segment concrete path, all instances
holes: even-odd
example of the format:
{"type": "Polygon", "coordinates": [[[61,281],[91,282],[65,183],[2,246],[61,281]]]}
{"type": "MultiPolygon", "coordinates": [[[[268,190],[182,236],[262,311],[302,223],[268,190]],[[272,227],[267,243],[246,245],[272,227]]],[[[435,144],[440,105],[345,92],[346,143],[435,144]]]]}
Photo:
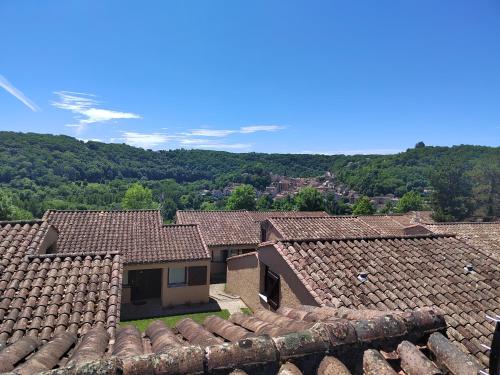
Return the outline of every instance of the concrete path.
{"type": "Polygon", "coordinates": [[[224,289],[226,285],[222,283],[220,284],[210,284],[210,298],[216,300],[219,305],[221,309],[227,309],[231,314],[237,312],[241,312],[241,309],[247,307],[240,297],[238,296],[227,293],[224,289]]]}

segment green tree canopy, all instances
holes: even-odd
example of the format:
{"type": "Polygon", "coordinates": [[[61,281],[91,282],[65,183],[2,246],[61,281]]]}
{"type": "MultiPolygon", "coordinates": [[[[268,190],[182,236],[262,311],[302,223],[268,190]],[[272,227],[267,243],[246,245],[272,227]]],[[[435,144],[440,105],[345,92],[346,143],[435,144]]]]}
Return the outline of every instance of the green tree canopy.
{"type": "Polygon", "coordinates": [[[363,196],[355,202],[353,206],[352,213],[355,215],[371,215],[375,213],[375,209],[370,200],[368,196],[363,196]]]}
{"type": "Polygon", "coordinates": [[[28,211],[15,205],[14,205],[11,194],[7,191],[3,189],[0,189],[0,220],[28,220],[33,218],[33,215],[28,211]]]}
{"type": "Polygon", "coordinates": [[[7,191],[0,189],[0,220],[10,220],[13,213],[13,206],[11,198],[7,191]]]}
{"type": "Polygon", "coordinates": [[[312,187],[307,187],[300,189],[295,198],[295,202],[296,206],[299,211],[319,211],[324,210],[324,205],[323,196],[320,191],[312,187]]]}
{"type": "Polygon", "coordinates": [[[226,205],[226,209],[231,210],[256,210],[256,193],[254,188],[250,185],[243,184],[235,188],[228,200],[226,205]]]}
{"type": "Polygon", "coordinates": [[[122,198],[121,207],[124,209],[156,209],[159,207],[158,203],[153,201],[152,192],[149,188],[144,187],[138,183],[133,183],[128,189],[125,193],[123,200],[122,198]]]}
{"type": "Polygon", "coordinates": [[[201,204],[200,209],[204,211],[213,211],[217,210],[215,203],[207,201],[206,201],[201,204]]]}
{"type": "Polygon", "coordinates": [[[424,203],[421,195],[414,191],[412,191],[404,194],[402,198],[398,202],[395,208],[395,212],[400,213],[405,213],[411,211],[418,211],[423,209],[424,203]]]}
{"type": "Polygon", "coordinates": [[[471,209],[471,199],[472,191],[470,179],[466,177],[467,169],[465,165],[456,163],[445,163],[435,171],[431,178],[431,182],[433,187],[433,192],[431,200],[434,210],[434,218],[439,221],[453,221],[465,219],[470,213],[471,209]]]}
{"type": "Polygon", "coordinates": [[[265,211],[271,209],[272,207],[273,202],[273,198],[268,194],[262,194],[257,200],[256,206],[257,210],[261,211],[265,211]]]}

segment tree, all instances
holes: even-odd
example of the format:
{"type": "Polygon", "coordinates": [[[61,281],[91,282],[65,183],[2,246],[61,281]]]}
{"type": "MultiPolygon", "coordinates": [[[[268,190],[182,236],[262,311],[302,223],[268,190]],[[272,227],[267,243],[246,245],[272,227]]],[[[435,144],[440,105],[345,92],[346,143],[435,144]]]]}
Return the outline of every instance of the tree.
{"type": "Polygon", "coordinates": [[[295,209],[295,205],[293,200],[292,199],[288,194],[287,196],[281,199],[277,199],[273,201],[272,208],[273,210],[284,211],[292,211],[295,209]]]}
{"type": "Polygon", "coordinates": [[[385,204],[380,210],[380,213],[383,214],[392,214],[395,210],[395,205],[393,201],[392,200],[388,200],[385,204]]]}
{"type": "Polygon", "coordinates": [[[177,205],[174,200],[170,198],[166,198],[161,204],[160,206],[161,212],[163,217],[168,220],[172,220],[176,213],[177,209],[177,205]]]}
{"type": "Polygon", "coordinates": [[[13,212],[13,206],[11,198],[7,191],[0,189],[0,220],[11,220],[11,219],[13,212]]]}
{"type": "Polygon", "coordinates": [[[299,211],[320,211],[324,209],[324,205],[323,198],[322,194],[316,189],[312,187],[305,187],[300,190],[297,194],[295,198],[295,205],[299,211]]]}
{"type": "Polygon", "coordinates": [[[252,185],[247,185],[243,184],[235,188],[229,198],[226,205],[226,209],[231,210],[255,210],[256,206],[256,194],[255,190],[252,185]]]}
{"type": "Polygon", "coordinates": [[[423,201],[422,197],[418,193],[414,191],[406,192],[398,202],[395,208],[395,212],[400,213],[405,213],[411,211],[417,211],[422,210],[423,206],[423,201]]]}
{"type": "Polygon", "coordinates": [[[341,198],[337,199],[333,193],[329,193],[326,197],[325,204],[325,211],[330,214],[333,215],[343,215],[350,214],[351,212],[350,207],[341,198]]]}
{"type": "Polygon", "coordinates": [[[363,196],[354,203],[352,213],[355,215],[371,215],[375,213],[375,209],[370,200],[367,196],[363,196]]]}
{"type": "Polygon", "coordinates": [[[200,209],[203,211],[213,211],[217,210],[215,203],[207,201],[206,201],[201,204],[200,209]]]}
{"type": "Polygon", "coordinates": [[[0,189],[0,220],[29,220],[33,218],[33,215],[28,211],[13,204],[12,197],[7,190],[0,189]]]}
{"type": "Polygon", "coordinates": [[[415,148],[425,148],[425,143],[421,141],[419,142],[415,145],[415,148]]]}
{"type": "Polygon", "coordinates": [[[121,208],[130,210],[135,209],[156,209],[159,207],[158,203],[154,202],[152,196],[152,191],[148,188],[144,187],[138,183],[134,183],[129,187],[124,196],[121,203],[121,208]]]}
{"type": "Polygon", "coordinates": [[[256,206],[257,210],[262,211],[270,210],[273,204],[273,200],[270,194],[262,194],[257,200],[256,206]]]}
{"type": "Polygon", "coordinates": [[[500,157],[492,158],[488,163],[477,165],[470,175],[470,176],[475,183],[472,189],[474,201],[474,215],[483,217],[486,219],[491,219],[495,217],[500,217],[500,157]]]}
{"type": "Polygon", "coordinates": [[[456,221],[464,219],[470,214],[471,208],[471,198],[472,192],[470,179],[465,176],[467,170],[466,166],[461,163],[453,163],[449,162],[444,164],[439,168],[435,172],[431,177],[431,183],[433,188],[433,192],[431,198],[431,202],[434,209],[433,218],[438,221],[456,221]]]}

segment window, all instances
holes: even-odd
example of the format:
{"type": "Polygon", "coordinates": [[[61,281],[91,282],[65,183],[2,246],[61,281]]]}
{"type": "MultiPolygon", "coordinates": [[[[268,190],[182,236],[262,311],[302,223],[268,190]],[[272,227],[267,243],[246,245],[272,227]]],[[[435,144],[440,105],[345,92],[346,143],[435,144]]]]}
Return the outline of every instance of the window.
{"type": "Polygon", "coordinates": [[[169,268],[168,275],[168,285],[170,286],[185,285],[186,283],[186,269],[187,268],[184,267],[180,268],[169,268]]]}
{"type": "Polygon", "coordinates": [[[205,285],[207,284],[207,267],[205,266],[192,266],[194,267],[189,267],[188,272],[188,285],[190,286],[205,285]]]}
{"type": "Polygon", "coordinates": [[[228,250],[216,250],[212,252],[212,261],[215,262],[221,263],[225,263],[228,256],[228,250]]]}
{"type": "Polygon", "coordinates": [[[280,281],[280,276],[272,271],[271,271],[268,266],[265,267],[264,286],[264,294],[267,298],[267,303],[275,310],[279,308],[279,303],[280,281]]]}

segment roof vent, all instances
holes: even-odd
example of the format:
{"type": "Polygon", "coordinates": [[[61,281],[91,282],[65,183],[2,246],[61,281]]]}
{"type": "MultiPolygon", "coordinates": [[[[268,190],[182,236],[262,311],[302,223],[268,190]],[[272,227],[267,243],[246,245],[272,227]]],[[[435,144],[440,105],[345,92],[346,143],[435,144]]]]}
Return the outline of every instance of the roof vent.
{"type": "Polygon", "coordinates": [[[360,272],[359,274],[358,272],[357,278],[359,281],[363,283],[367,281],[368,279],[368,273],[364,272],[360,272]]]}
{"type": "Polygon", "coordinates": [[[474,270],[475,272],[474,266],[471,264],[467,264],[464,268],[465,273],[468,274],[473,272],[474,270]]]}

